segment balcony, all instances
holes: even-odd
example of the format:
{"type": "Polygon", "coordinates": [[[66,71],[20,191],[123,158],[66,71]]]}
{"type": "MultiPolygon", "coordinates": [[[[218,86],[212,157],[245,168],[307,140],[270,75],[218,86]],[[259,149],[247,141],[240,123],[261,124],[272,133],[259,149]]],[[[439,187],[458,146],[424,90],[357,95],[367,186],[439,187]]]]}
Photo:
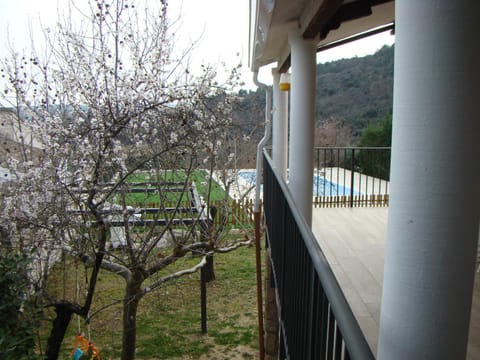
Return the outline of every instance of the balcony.
{"type": "MultiPolygon", "coordinates": [[[[364,208],[351,209],[341,208],[330,209],[318,208],[313,210],[313,232],[360,326],[372,351],[376,353],[377,346],[383,275],[384,258],[388,212],[388,208],[364,208]]],[[[477,270],[475,281],[467,359],[480,359],[480,275],[477,270]]]]}
{"type": "MultiPolygon", "coordinates": [[[[311,231],[298,213],[288,189],[273,166],[270,157],[265,153],[264,203],[267,228],[266,232],[276,289],[281,333],[281,355],[293,359],[333,358],[338,359],[373,359],[377,349],[380,307],[381,303],[388,207],[380,207],[374,202],[355,202],[351,196],[359,187],[352,186],[350,194],[336,194],[337,201],[328,201],[328,206],[319,207],[315,196],[311,231]]],[[[467,359],[480,359],[480,277],[477,270],[472,308],[467,359]]],[[[327,161],[322,164],[318,153],[326,153],[330,151],[317,150],[316,170],[329,178],[337,177],[344,170],[346,182],[354,183],[352,176],[365,181],[366,177],[327,161]]],[[[376,184],[371,188],[376,188],[379,183],[370,178],[370,184],[376,184]]]]}

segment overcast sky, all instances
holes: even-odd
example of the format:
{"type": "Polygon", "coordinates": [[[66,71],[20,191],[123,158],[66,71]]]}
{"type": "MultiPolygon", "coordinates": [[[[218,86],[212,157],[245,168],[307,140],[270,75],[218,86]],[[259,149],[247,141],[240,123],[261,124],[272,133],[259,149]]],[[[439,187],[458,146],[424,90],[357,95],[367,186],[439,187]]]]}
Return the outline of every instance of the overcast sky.
{"type": "MultiPolygon", "coordinates": [[[[248,68],[248,56],[249,0],[169,0],[169,13],[174,17],[181,15],[182,30],[180,34],[181,46],[186,45],[190,42],[202,38],[194,54],[194,60],[199,63],[204,62],[215,64],[224,62],[228,65],[237,64],[240,57],[243,65],[244,80],[247,88],[253,88],[252,81],[252,75],[248,68]]],[[[0,30],[2,35],[0,39],[0,59],[8,56],[8,42],[12,42],[16,50],[29,47],[30,43],[30,33],[36,34],[40,33],[40,23],[45,27],[54,25],[57,14],[57,4],[65,4],[66,0],[0,0],[0,30]]],[[[335,49],[320,53],[316,59],[320,62],[329,61],[347,57],[362,56],[373,53],[385,43],[389,44],[393,43],[393,36],[382,34],[374,38],[370,38],[335,49]]],[[[271,83],[270,69],[262,69],[260,73],[260,80],[271,83]]]]}

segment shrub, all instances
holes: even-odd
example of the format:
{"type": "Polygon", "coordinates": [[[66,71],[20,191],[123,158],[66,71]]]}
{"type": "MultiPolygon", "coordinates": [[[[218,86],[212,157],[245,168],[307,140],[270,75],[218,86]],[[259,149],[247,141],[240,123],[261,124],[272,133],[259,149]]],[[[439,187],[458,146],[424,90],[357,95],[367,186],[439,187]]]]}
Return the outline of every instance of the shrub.
{"type": "Polygon", "coordinates": [[[35,352],[35,335],[39,326],[34,304],[28,297],[30,282],[27,273],[28,266],[30,259],[28,255],[14,252],[9,249],[0,253],[0,319],[2,319],[0,327],[0,359],[36,359],[35,352]]]}

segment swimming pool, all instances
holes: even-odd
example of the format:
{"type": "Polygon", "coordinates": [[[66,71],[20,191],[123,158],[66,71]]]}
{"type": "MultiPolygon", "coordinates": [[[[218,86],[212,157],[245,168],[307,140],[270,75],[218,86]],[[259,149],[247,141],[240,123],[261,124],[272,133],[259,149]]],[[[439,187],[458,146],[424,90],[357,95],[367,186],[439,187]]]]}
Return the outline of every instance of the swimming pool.
{"type": "MultiPolygon", "coordinates": [[[[313,180],[313,196],[341,196],[345,195],[347,196],[351,194],[350,188],[335,183],[328,180],[321,176],[314,175],[313,180]]],[[[256,175],[255,171],[249,171],[241,170],[238,174],[241,178],[248,182],[249,184],[254,185],[256,180],[256,175]]],[[[361,195],[359,191],[354,191],[353,194],[356,195],[361,195]]]]}
{"type": "MultiPolygon", "coordinates": [[[[321,176],[315,175],[313,181],[313,196],[347,196],[351,195],[351,188],[337,184],[328,180],[321,176]]],[[[360,195],[359,191],[354,191],[352,195],[360,195]]]]}

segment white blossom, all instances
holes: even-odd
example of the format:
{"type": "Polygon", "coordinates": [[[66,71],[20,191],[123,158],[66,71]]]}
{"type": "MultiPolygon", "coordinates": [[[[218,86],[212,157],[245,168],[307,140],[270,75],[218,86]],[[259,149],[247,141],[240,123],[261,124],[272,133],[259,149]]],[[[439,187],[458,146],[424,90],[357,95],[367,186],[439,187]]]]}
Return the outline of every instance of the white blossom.
{"type": "MultiPolygon", "coordinates": [[[[140,172],[149,174],[149,180],[164,179],[172,170],[187,171],[190,165],[221,163],[234,157],[221,139],[225,139],[231,119],[230,91],[236,85],[234,69],[224,85],[217,81],[215,67],[206,65],[201,73],[185,73],[184,57],[176,58],[171,48],[176,44],[164,12],[148,18],[148,22],[135,24],[135,15],[124,9],[117,16],[105,16],[100,22],[96,19],[79,23],[60,21],[57,29],[46,32],[48,48],[32,52],[32,56],[19,55],[6,62],[5,69],[11,79],[8,89],[18,101],[15,105],[28,119],[39,146],[34,148],[22,143],[22,151],[7,158],[8,169],[15,181],[10,182],[0,210],[2,223],[7,223],[12,236],[26,247],[53,253],[55,248],[67,249],[73,257],[87,253],[92,256],[99,252],[109,227],[97,226],[110,221],[106,212],[107,202],[119,207],[127,218],[132,212],[127,201],[118,194],[128,190],[130,177],[140,172]],[[24,74],[19,69],[25,61],[30,64],[24,74]]],[[[151,250],[158,237],[156,232],[146,232],[139,238],[132,232],[132,252],[151,250]]],[[[158,259],[148,254],[135,255],[135,259],[147,259],[145,266],[158,259]]],[[[185,56],[193,49],[187,49],[185,56]]]]}

